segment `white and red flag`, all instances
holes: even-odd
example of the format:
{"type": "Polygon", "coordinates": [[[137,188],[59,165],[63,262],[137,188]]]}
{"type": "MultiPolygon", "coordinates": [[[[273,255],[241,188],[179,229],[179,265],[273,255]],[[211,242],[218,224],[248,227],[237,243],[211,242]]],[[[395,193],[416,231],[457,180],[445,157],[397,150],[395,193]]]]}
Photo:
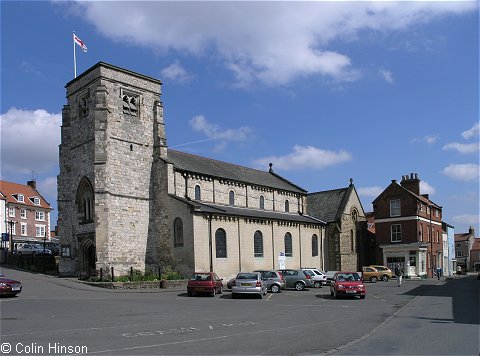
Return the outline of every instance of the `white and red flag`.
{"type": "Polygon", "coordinates": [[[75,43],[81,47],[84,52],[87,52],[87,47],[83,41],[74,33],[73,35],[74,43],[75,43]]]}

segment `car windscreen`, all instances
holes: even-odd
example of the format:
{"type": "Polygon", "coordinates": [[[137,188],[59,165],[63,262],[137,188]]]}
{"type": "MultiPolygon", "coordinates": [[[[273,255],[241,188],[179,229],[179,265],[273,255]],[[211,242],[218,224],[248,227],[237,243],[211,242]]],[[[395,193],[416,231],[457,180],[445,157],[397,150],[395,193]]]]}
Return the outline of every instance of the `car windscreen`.
{"type": "Polygon", "coordinates": [[[337,275],[337,281],[359,281],[361,280],[360,276],[356,273],[343,273],[337,275]]]}
{"type": "Polygon", "coordinates": [[[207,281],[211,280],[211,278],[210,274],[203,274],[197,273],[199,274],[193,274],[190,278],[190,280],[203,281],[207,281]]]}
{"type": "Polygon", "coordinates": [[[237,280],[240,279],[253,280],[257,280],[258,276],[257,274],[238,274],[236,278],[237,280]]]}

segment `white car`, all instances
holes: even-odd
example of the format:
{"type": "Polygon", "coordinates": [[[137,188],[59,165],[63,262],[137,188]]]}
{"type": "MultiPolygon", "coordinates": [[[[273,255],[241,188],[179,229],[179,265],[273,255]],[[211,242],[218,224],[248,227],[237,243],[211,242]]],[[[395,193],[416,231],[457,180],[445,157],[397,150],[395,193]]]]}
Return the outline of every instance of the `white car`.
{"type": "Polygon", "coordinates": [[[50,255],[52,254],[51,250],[47,249],[45,249],[39,245],[35,244],[23,244],[21,247],[17,248],[17,254],[20,255],[32,255],[30,254],[37,255],[50,255]]]}
{"type": "Polygon", "coordinates": [[[326,275],[322,272],[315,268],[303,268],[303,270],[307,272],[311,277],[314,283],[314,288],[319,288],[327,283],[327,279],[326,275]]]}

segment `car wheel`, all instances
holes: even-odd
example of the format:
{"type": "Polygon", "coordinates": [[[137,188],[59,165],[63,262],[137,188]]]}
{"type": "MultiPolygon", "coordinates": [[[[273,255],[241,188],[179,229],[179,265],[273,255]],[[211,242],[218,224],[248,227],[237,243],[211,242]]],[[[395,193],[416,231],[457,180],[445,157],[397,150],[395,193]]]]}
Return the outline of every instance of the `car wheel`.
{"type": "Polygon", "coordinates": [[[314,287],[316,288],[320,288],[321,287],[321,283],[317,281],[315,282],[314,283],[314,287]]]}
{"type": "Polygon", "coordinates": [[[334,299],[338,299],[338,296],[335,290],[334,292],[334,299]]]}
{"type": "Polygon", "coordinates": [[[381,279],[383,280],[381,281],[388,282],[389,278],[387,275],[383,275],[381,279]]]}
{"type": "Polygon", "coordinates": [[[263,298],[263,292],[259,294],[258,293],[258,298],[261,299],[263,298]]]}
{"type": "Polygon", "coordinates": [[[219,290],[218,294],[222,294],[223,292],[223,286],[221,286],[219,290]]]}
{"type": "Polygon", "coordinates": [[[331,289],[330,294],[331,295],[329,296],[334,297],[334,293],[331,289]]]}
{"type": "Polygon", "coordinates": [[[238,296],[234,293],[232,293],[232,299],[236,299],[237,297],[238,296]]]}
{"type": "Polygon", "coordinates": [[[360,298],[361,299],[365,299],[365,295],[361,295],[360,298]]]}
{"type": "Polygon", "coordinates": [[[213,290],[210,294],[211,297],[215,297],[216,293],[216,291],[214,288],[213,290]]]}
{"type": "Polygon", "coordinates": [[[280,290],[279,286],[275,284],[274,284],[269,288],[271,288],[271,292],[274,293],[278,293],[280,290]]]}
{"type": "Polygon", "coordinates": [[[301,291],[305,288],[303,283],[301,282],[296,282],[294,286],[295,290],[300,291],[301,291]]]}
{"type": "Polygon", "coordinates": [[[376,283],[378,279],[376,279],[378,278],[374,276],[370,278],[370,282],[375,283],[376,283]]]}
{"type": "Polygon", "coordinates": [[[193,295],[193,293],[191,292],[187,292],[188,297],[192,297],[193,295]]]}

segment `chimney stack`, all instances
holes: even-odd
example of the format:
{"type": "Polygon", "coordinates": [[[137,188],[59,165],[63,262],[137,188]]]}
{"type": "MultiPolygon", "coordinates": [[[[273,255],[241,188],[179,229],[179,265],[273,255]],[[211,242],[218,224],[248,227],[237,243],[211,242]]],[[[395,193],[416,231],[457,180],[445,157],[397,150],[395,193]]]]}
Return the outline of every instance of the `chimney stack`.
{"type": "Polygon", "coordinates": [[[410,175],[406,174],[404,178],[402,175],[402,179],[401,186],[406,189],[417,195],[420,195],[420,181],[418,177],[417,173],[410,173],[410,175]]]}
{"type": "Polygon", "coordinates": [[[35,191],[36,189],[36,181],[34,180],[29,180],[31,181],[27,181],[27,185],[34,189],[35,191]]]}

